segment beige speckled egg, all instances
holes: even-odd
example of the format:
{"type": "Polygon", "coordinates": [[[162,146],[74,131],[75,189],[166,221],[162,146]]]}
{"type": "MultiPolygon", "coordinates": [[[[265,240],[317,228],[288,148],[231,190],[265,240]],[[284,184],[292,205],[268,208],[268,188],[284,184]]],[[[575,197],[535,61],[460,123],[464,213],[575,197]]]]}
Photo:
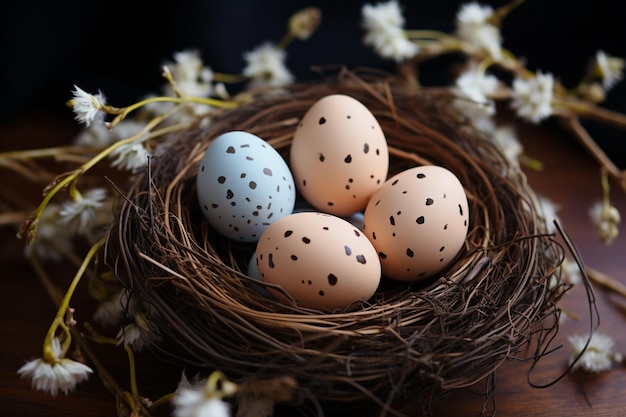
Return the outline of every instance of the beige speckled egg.
{"type": "Polygon", "coordinates": [[[389,165],[387,141],[379,123],[369,109],[353,97],[341,94],[335,94],[326,96],[314,103],[306,113],[295,131],[290,151],[290,166],[298,189],[304,198],[318,210],[341,216],[349,216],[356,212],[363,210],[372,194],[380,188],[386,179],[389,165]]]}
{"type": "MultiPolygon", "coordinates": [[[[365,235],[356,227],[347,221],[331,214],[316,212],[300,212],[283,217],[271,224],[263,233],[257,244],[256,253],[257,269],[262,281],[280,286],[299,306],[327,311],[342,310],[361,300],[366,301],[376,292],[381,276],[381,267],[379,258],[374,247],[365,235]]],[[[278,300],[287,304],[292,301],[282,292],[272,289],[272,295],[278,300]]]]}
{"type": "Polygon", "coordinates": [[[469,211],[467,197],[461,182],[450,170],[439,166],[430,165],[412,168],[399,173],[385,182],[381,188],[371,199],[364,212],[364,231],[378,252],[384,276],[401,281],[417,281],[431,277],[446,268],[455,258],[463,246],[468,232],[469,211]]]}

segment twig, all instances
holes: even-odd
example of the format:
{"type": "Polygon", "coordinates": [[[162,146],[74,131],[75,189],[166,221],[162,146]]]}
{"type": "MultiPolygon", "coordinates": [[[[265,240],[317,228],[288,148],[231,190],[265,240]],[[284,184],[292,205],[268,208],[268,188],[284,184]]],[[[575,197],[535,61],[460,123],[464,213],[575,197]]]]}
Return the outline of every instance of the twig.
{"type": "Polygon", "coordinates": [[[595,283],[602,286],[619,295],[626,298],[626,286],[617,280],[599,271],[589,267],[586,268],[588,277],[595,283]]]}
{"type": "Polygon", "coordinates": [[[578,117],[574,115],[568,115],[561,118],[563,126],[575,135],[581,143],[592,155],[608,172],[612,176],[618,180],[622,189],[626,192],[626,171],[621,171],[598,145],[583,126],[582,126],[578,117]]]}

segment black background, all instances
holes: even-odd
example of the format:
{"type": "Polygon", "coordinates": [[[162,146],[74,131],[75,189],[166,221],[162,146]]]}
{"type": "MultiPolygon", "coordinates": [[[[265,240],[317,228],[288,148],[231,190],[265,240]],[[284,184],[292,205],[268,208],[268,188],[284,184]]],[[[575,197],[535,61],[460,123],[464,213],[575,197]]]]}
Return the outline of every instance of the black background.
{"type": "MultiPolygon", "coordinates": [[[[378,58],[373,51],[362,43],[361,8],[365,1],[345,0],[256,0],[201,1],[181,0],[173,2],[154,0],[91,2],[83,0],[9,2],[5,5],[0,30],[0,123],[7,122],[36,108],[63,107],[75,84],[90,92],[101,90],[112,104],[123,106],[149,93],[158,92],[162,83],[161,64],[172,59],[173,53],[186,49],[198,49],[207,66],[218,72],[240,73],[245,65],[243,54],[265,41],[277,42],[285,32],[288,18],[297,10],[312,5],[319,7],[323,14],[321,26],[309,41],[296,41],[288,47],[287,67],[300,79],[316,77],[311,66],[337,64],[349,67],[367,66],[393,70],[392,62],[378,58]]],[[[615,56],[626,57],[626,24],[617,2],[610,0],[581,1],[555,0],[528,0],[505,19],[502,29],[504,46],[519,56],[526,58],[530,69],[551,72],[570,87],[575,85],[598,49],[615,56]]],[[[401,1],[407,29],[453,30],[455,16],[460,6],[469,1],[439,0],[435,1],[401,1]]],[[[626,131],[602,129],[598,140],[620,165],[624,165],[626,131]]],[[[444,59],[429,64],[424,70],[424,83],[449,83],[444,59]]],[[[610,93],[604,106],[626,112],[626,89],[621,82],[610,93]]],[[[496,7],[508,2],[500,0],[478,2],[496,7]]]]}

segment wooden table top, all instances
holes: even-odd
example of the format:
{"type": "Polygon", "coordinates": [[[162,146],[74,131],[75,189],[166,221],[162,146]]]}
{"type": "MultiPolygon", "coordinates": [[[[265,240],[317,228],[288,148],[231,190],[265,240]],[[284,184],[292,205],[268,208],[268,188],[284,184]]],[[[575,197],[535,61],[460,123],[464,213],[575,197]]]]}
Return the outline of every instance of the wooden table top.
{"type": "MultiPolygon", "coordinates": [[[[67,396],[62,395],[55,397],[30,389],[28,381],[20,379],[16,372],[26,361],[40,355],[43,339],[56,309],[30,266],[22,257],[23,243],[15,238],[15,228],[0,227],[0,261],[2,265],[0,300],[0,315],[2,322],[2,334],[0,341],[0,416],[116,416],[115,401],[96,375],[67,396]]],[[[546,164],[542,173],[528,171],[529,183],[539,195],[546,196],[560,208],[558,213],[562,224],[576,245],[586,264],[626,284],[626,229],[609,247],[600,242],[587,214],[589,207],[601,198],[599,168],[593,159],[577,144],[576,140],[551,126],[543,128],[525,125],[519,127],[526,153],[546,164]]],[[[571,373],[549,388],[532,388],[527,380],[531,362],[507,361],[497,370],[492,402],[487,402],[486,416],[495,411],[501,416],[626,416],[626,372],[617,366],[612,370],[595,375],[571,373]]],[[[78,129],[63,109],[58,111],[35,112],[0,127],[0,150],[26,149],[53,144],[68,143],[78,129]]],[[[539,384],[549,381],[563,372],[569,353],[568,336],[588,331],[588,310],[582,288],[575,288],[565,295],[562,306],[580,316],[580,320],[565,320],[552,346],[563,345],[562,349],[540,362],[530,375],[532,381],[539,384]]],[[[626,318],[620,304],[626,302],[605,289],[595,285],[596,304],[600,314],[598,331],[612,336],[615,341],[615,350],[626,353],[626,318]]],[[[138,382],[143,395],[153,399],[173,389],[171,381],[178,381],[181,369],[139,356],[137,365],[139,370],[138,382]]],[[[439,416],[479,416],[484,403],[485,384],[481,383],[474,388],[453,392],[444,402],[433,404],[433,414],[439,416]]],[[[41,190],[20,180],[13,172],[1,170],[0,202],[12,198],[36,199],[41,190]]],[[[129,387],[124,350],[116,349],[106,357],[110,370],[122,385],[129,387]]],[[[613,204],[626,216],[626,194],[613,182],[612,193],[613,204]]],[[[51,270],[54,277],[73,276],[73,269],[60,266],[51,270]]],[[[88,311],[92,306],[83,291],[84,300],[79,298],[78,303],[88,311]]],[[[294,410],[284,411],[278,409],[277,414],[294,415],[294,410]]],[[[422,415],[416,409],[415,416],[422,415]]]]}

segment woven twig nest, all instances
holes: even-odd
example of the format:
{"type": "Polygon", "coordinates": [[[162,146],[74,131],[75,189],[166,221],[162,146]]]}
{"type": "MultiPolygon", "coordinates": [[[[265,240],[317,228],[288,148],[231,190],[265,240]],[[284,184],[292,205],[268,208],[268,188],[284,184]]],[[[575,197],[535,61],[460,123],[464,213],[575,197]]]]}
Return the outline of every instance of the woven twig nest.
{"type": "Polygon", "coordinates": [[[218,369],[234,382],[258,383],[287,376],[298,382],[291,401],[373,401],[382,406],[394,399],[422,399],[439,391],[470,386],[491,374],[505,359],[519,355],[532,340],[543,346],[548,334],[554,331],[559,312],[555,304],[566,288],[559,280],[558,268],[563,255],[560,247],[548,233],[535,197],[519,167],[509,161],[490,140],[473,129],[450,105],[451,95],[410,87],[396,77],[370,73],[360,74],[345,71],[327,80],[294,85],[278,92],[252,94],[250,103],[216,117],[209,125],[183,133],[157,148],[149,170],[134,177],[127,195],[121,201],[118,216],[108,236],[107,261],[139,305],[148,306],[151,329],[162,338],[151,346],[155,351],[189,367],[208,372],[218,369]],[[333,93],[345,93],[364,103],[377,118],[386,135],[390,151],[390,175],[420,164],[437,164],[454,172],[466,189],[470,210],[469,234],[457,260],[436,278],[411,284],[383,280],[375,296],[355,309],[331,314],[282,304],[258,292],[258,282],[246,275],[248,262],[255,249],[254,244],[232,242],[216,233],[204,219],[196,199],[196,176],[199,162],[212,139],[230,130],[243,130],[259,135],[286,157],[299,120],[316,100],[333,93]]]}

